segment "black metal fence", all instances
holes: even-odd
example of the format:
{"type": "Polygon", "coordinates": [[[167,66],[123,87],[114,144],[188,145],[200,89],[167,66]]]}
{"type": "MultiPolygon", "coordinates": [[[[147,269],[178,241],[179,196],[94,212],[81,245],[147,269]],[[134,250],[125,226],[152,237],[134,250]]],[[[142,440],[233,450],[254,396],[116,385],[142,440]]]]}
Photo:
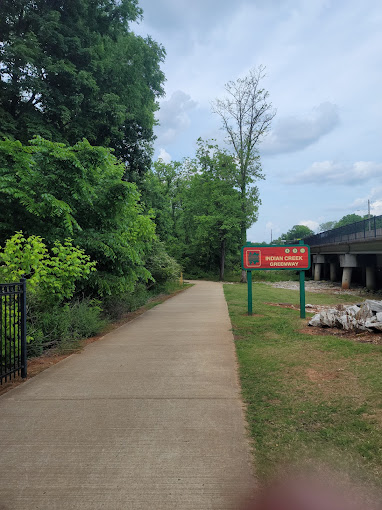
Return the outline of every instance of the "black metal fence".
{"type": "Polygon", "coordinates": [[[26,325],[26,280],[22,278],[20,282],[7,284],[0,284],[0,384],[16,377],[16,374],[21,375],[24,379],[27,375],[26,325]]]}
{"type": "Polygon", "coordinates": [[[354,223],[336,228],[311,236],[303,239],[305,243],[311,246],[336,243],[367,240],[377,238],[382,238],[382,215],[378,216],[374,216],[369,219],[365,219],[354,223]]]}

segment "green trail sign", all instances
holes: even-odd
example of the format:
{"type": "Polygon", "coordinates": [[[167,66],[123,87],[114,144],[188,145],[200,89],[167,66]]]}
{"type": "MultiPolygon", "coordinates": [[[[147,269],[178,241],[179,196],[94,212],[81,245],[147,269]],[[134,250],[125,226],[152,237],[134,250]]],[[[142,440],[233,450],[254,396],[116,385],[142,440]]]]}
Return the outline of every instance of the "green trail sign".
{"type": "Polygon", "coordinates": [[[309,270],[311,261],[310,252],[310,247],[306,245],[301,241],[299,245],[274,245],[262,246],[254,245],[250,243],[242,247],[242,269],[247,270],[248,294],[248,315],[252,315],[252,270],[297,270],[300,274],[300,317],[305,319],[305,270],[309,270]]]}

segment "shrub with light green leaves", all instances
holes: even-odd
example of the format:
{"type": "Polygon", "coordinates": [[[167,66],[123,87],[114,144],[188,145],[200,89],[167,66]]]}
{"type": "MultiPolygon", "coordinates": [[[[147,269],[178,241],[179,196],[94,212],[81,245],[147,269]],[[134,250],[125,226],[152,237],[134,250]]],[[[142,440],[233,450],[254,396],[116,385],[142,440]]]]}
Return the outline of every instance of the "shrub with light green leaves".
{"type": "MultiPolygon", "coordinates": [[[[0,251],[0,281],[8,283],[19,281],[21,277],[27,278],[27,327],[28,355],[34,356],[40,354],[45,347],[74,345],[79,339],[94,335],[105,326],[99,301],[86,299],[81,301],[72,301],[76,288],[76,283],[87,278],[95,269],[96,262],[91,261],[89,256],[81,249],[73,245],[71,239],[66,239],[63,243],[56,241],[50,251],[40,236],[33,236],[25,237],[20,230],[7,240],[4,247],[0,251]]],[[[7,342],[6,331],[3,327],[4,340],[2,346],[7,342]]]]}
{"type": "Polygon", "coordinates": [[[74,295],[76,281],[87,278],[95,268],[96,262],[90,261],[90,257],[81,249],[73,245],[69,238],[62,244],[57,240],[50,252],[40,236],[30,236],[26,238],[21,231],[6,241],[4,248],[0,252],[0,282],[18,282],[23,275],[28,280],[27,287],[29,291],[45,302],[55,303],[71,299],[74,295]]]}

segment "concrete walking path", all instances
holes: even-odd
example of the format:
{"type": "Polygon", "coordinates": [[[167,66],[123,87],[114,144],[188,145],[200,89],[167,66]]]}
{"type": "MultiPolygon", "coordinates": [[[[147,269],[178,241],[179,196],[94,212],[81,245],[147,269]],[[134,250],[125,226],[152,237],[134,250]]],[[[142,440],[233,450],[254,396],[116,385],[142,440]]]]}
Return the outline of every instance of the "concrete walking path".
{"type": "Polygon", "coordinates": [[[250,465],[251,461],[237,379],[236,364],[231,326],[221,283],[197,282],[195,286],[147,312],[133,321],[110,333],[104,338],[87,346],[81,353],[73,355],[20,386],[0,397],[0,510],[100,510],[219,510],[237,509],[237,502],[254,484],[250,465]]]}

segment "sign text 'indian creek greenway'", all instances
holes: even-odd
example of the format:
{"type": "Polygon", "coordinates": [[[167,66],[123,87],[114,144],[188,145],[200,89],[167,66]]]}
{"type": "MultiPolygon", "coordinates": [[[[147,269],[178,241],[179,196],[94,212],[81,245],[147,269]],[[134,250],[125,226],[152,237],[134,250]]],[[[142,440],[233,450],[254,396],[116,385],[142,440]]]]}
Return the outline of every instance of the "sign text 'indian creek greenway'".
{"type": "Polygon", "coordinates": [[[305,319],[305,270],[310,269],[310,248],[301,241],[299,245],[277,246],[265,246],[247,245],[242,248],[242,268],[247,271],[248,293],[248,315],[252,315],[252,271],[257,270],[294,270],[299,271],[300,287],[300,317],[305,319]]]}
{"type": "Polygon", "coordinates": [[[310,265],[310,260],[309,247],[305,246],[267,246],[251,247],[247,246],[243,248],[243,269],[248,270],[290,269],[303,270],[309,269],[310,265]]]}

